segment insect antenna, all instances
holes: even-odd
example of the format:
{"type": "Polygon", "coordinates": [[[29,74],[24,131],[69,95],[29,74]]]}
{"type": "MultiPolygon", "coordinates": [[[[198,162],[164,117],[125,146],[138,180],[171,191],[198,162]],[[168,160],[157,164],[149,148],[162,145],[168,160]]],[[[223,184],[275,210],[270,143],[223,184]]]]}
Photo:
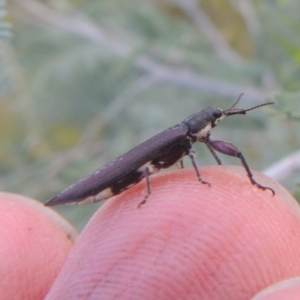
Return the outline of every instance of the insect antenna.
{"type": "Polygon", "coordinates": [[[244,93],[240,94],[237,100],[229,110],[224,111],[224,115],[228,116],[238,114],[246,114],[247,111],[250,111],[263,106],[274,104],[276,102],[269,102],[258,105],[248,109],[244,109],[234,108],[238,103],[243,95],[243,94],[244,93]]]}
{"type": "Polygon", "coordinates": [[[246,112],[260,107],[273,104],[276,102],[266,102],[268,103],[261,104],[248,109],[244,110],[246,112]]]}
{"type": "Polygon", "coordinates": [[[233,109],[239,102],[244,94],[245,93],[241,93],[234,104],[227,110],[229,110],[233,109]]]}

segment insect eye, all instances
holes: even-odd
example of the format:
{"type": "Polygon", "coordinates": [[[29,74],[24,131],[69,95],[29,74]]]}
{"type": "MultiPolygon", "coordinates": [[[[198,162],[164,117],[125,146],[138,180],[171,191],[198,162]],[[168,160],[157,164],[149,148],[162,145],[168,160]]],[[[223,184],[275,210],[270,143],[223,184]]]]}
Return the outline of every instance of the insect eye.
{"type": "Polygon", "coordinates": [[[215,110],[213,113],[213,117],[216,119],[220,118],[223,114],[222,113],[220,110],[215,110]]]}

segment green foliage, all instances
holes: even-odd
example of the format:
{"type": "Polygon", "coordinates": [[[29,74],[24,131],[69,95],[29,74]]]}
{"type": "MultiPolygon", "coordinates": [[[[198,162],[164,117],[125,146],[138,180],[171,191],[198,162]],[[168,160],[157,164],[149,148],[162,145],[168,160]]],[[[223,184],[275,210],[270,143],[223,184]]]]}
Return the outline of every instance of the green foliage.
{"type": "Polygon", "coordinates": [[[300,120],[300,101],[298,100],[300,97],[300,92],[293,92],[295,93],[287,92],[283,92],[273,98],[275,99],[277,106],[276,104],[276,109],[274,108],[273,110],[274,116],[282,120],[295,121],[299,122],[300,120]]]}
{"type": "Polygon", "coordinates": [[[5,2],[4,0],[0,0],[0,40],[3,40],[9,38],[10,34],[10,25],[7,23],[3,22],[3,20],[6,14],[5,9],[5,2]]]}
{"type": "MultiPolygon", "coordinates": [[[[11,38],[1,42],[0,57],[0,157],[1,189],[25,194],[43,201],[99,166],[162,130],[179,122],[189,115],[210,105],[216,105],[226,109],[232,104],[241,92],[245,93],[239,107],[247,107],[261,103],[266,100],[276,100],[277,105],[228,120],[214,130],[215,137],[231,141],[243,151],[253,169],[261,169],[287,154],[300,148],[300,139],[298,135],[300,75],[299,19],[300,1],[247,1],[248,9],[244,10],[231,0],[197,1],[156,0],[55,1],[33,1],[12,0],[9,4],[7,17],[12,26],[11,38]]],[[[215,163],[204,147],[197,146],[198,160],[199,165],[215,163]]],[[[7,25],[0,23],[0,38],[10,36],[7,25]]],[[[4,5],[3,0],[0,4],[0,16],[3,21],[4,5]]],[[[237,161],[221,157],[224,163],[238,163],[237,161]]]]}

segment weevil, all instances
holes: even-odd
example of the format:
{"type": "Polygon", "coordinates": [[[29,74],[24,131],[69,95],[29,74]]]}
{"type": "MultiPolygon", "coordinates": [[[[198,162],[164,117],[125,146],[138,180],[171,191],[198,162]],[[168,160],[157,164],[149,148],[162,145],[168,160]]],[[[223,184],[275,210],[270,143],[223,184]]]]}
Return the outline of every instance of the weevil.
{"type": "Polygon", "coordinates": [[[132,149],[69,187],[45,203],[46,206],[52,206],[61,204],[76,203],[91,203],[100,201],[117,195],[130,188],[139,182],[144,178],[146,179],[147,193],[142,202],[140,202],[139,207],[146,203],[151,193],[151,187],[150,176],[154,173],[178,163],[183,167],[183,157],[189,156],[196,173],[198,180],[203,184],[210,186],[210,183],[202,179],[194,158],[195,155],[192,146],[195,142],[203,142],[208,148],[219,165],[221,161],[215,152],[239,158],[244,168],[251,183],[260,189],[271,191],[274,196],[275,192],[271,187],[266,187],[256,182],[250,169],[242,153],[231,143],[225,141],[210,139],[211,131],[220,121],[229,116],[241,114],[245,114],[249,111],[264,106],[274,104],[274,102],[269,102],[246,109],[234,108],[240,100],[242,95],[240,95],[236,102],[229,109],[225,110],[212,106],[209,107],[188,117],[180,123],[165,130],[132,149]]]}

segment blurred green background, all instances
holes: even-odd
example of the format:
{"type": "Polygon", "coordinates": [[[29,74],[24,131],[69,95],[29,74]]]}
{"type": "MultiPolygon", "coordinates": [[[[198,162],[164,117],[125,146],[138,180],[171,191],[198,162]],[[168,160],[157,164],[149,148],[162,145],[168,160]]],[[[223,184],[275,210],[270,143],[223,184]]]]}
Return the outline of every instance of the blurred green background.
{"type": "MultiPolygon", "coordinates": [[[[243,152],[251,168],[262,171],[283,183],[288,189],[296,192],[299,179],[299,152],[300,86],[300,1],[278,0],[137,0],[66,1],[62,0],[11,0],[6,3],[0,0],[0,33],[0,189],[29,196],[44,202],[71,184],[107,162],[164,129],[180,122],[189,115],[213,104],[227,110],[241,93],[245,93],[238,107],[246,108],[268,101],[277,101],[275,106],[262,108],[243,116],[230,117],[212,132],[215,138],[231,141],[243,152]],[[283,177],[283,170],[266,169],[292,153],[294,160],[283,177]]],[[[55,208],[80,230],[100,204],[82,206],[68,206],[55,208]]],[[[216,163],[204,145],[195,145],[199,166],[216,163]]],[[[241,164],[236,160],[220,155],[222,162],[228,164],[241,164]]]]}

